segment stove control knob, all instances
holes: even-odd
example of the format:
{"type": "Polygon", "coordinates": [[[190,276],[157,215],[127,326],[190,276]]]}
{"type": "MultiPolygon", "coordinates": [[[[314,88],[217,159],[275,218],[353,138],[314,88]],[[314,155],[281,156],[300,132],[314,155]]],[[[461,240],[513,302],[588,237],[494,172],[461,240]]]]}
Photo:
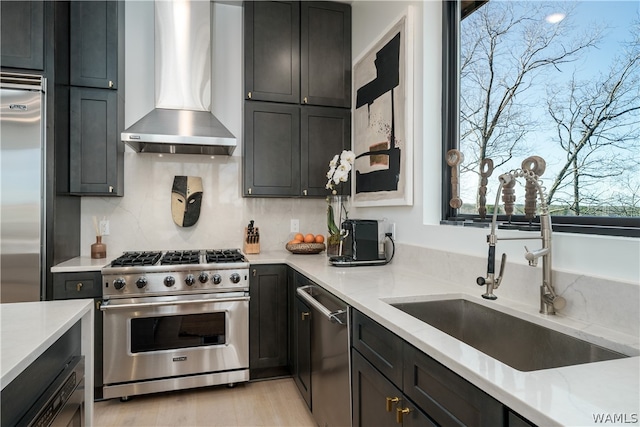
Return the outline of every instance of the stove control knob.
{"type": "Polygon", "coordinates": [[[214,284],[220,284],[222,279],[221,276],[222,275],[215,273],[212,278],[214,284]]]}
{"type": "Polygon", "coordinates": [[[136,284],[137,288],[141,289],[145,287],[147,284],[148,283],[146,277],[141,277],[136,280],[136,284]]]}
{"type": "Polygon", "coordinates": [[[167,287],[171,287],[175,285],[175,278],[172,276],[166,276],[164,280],[164,285],[167,287]]]}
{"type": "Polygon", "coordinates": [[[239,283],[241,279],[240,275],[237,273],[233,273],[230,277],[231,282],[235,284],[239,283]]]}
{"type": "Polygon", "coordinates": [[[120,290],[124,288],[126,284],[125,279],[123,278],[119,278],[114,280],[113,285],[116,290],[120,290]]]}
{"type": "Polygon", "coordinates": [[[195,277],[191,274],[190,274],[185,278],[185,282],[187,286],[192,286],[195,282],[195,277]]]}
{"type": "Polygon", "coordinates": [[[209,277],[207,273],[203,272],[201,272],[198,278],[200,282],[204,284],[205,283],[208,281],[209,277]]]}

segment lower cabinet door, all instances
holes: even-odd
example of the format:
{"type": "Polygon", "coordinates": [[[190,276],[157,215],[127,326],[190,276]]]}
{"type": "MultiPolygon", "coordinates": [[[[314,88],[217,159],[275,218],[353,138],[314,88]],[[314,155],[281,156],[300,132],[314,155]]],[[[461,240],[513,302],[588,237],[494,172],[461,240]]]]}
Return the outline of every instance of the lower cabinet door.
{"type": "Polygon", "coordinates": [[[378,426],[382,427],[387,426],[436,427],[434,423],[421,411],[392,383],[385,377],[356,350],[352,348],[352,372],[353,426],[361,427],[378,426]]]}

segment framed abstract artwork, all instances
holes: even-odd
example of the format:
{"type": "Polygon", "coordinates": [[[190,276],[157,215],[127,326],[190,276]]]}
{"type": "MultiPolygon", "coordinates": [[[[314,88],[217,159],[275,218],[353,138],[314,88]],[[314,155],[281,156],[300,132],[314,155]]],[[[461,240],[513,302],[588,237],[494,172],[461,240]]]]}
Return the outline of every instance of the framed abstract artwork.
{"type": "Polygon", "coordinates": [[[352,178],[352,197],[354,206],[381,206],[412,205],[413,201],[413,82],[413,62],[411,9],[409,9],[397,20],[354,62],[353,73],[355,108],[353,114],[353,150],[356,156],[352,178]]]}

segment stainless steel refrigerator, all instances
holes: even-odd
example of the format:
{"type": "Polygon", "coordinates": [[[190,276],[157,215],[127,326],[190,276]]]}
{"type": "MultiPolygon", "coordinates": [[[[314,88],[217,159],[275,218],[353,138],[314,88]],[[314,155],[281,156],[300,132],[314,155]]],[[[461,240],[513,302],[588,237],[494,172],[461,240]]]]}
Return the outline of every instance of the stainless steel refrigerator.
{"type": "Polygon", "coordinates": [[[45,235],[44,231],[45,169],[44,155],[45,149],[45,115],[46,79],[36,75],[24,75],[9,73],[0,73],[0,181],[0,303],[35,301],[44,299],[45,276],[44,265],[45,235]]]}

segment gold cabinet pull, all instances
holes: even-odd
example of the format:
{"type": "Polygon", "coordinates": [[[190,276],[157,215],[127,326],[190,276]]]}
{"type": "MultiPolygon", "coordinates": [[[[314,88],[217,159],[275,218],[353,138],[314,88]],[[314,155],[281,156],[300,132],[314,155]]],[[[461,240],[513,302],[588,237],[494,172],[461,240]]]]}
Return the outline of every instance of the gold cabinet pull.
{"type": "Polygon", "coordinates": [[[406,415],[410,413],[410,409],[408,408],[397,408],[396,411],[396,421],[398,424],[402,424],[404,415],[406,415]]]}
{"type": "Polygon", "coordinates": [[[97,311],[98,310],[99,310],[101,306],[101,301],[99,300],[98,299],[95,303],[97,311]]]}
{"type": "Polygon", "coordinates": [[[302,312],[301,315],[301,320],[303,321],[308,317],[310,316],[310,312],[302,312]]]}
{"type": "Polygon", "coordinates": [[[109,81],[109,88],[113,88],[114,87],[114,83],[113,81],[109,81]]]}
{"type": "Polygon", "coordinates": [[[248,96],[247,94],[248,99],[251,99],[252,97],[252,92],[248,92],[248,96]]]}
{"type": "Polygon", "coordinates": [[[303,195],[306,196],[307,196],[308,192],[306,189],[304,190],[303,191],[303,195]]]}
{"type": "Polygon", "coordinates": [[[306,104],[308,103],[308,98],[306,97],[303,98],[303,103],[306,104]]]}
{"type": "Polygon", "coordinates": [[[386,411],[391,413],[393,404],[400,402],[398,397],[386,397],[386,411]]]}
{"type": "Polygon", "coordinates": [[[110,185],[109,187],[108,185],[108,192],[111,193],[113,192],[114,188],[114,187],[110,185]]]}
{"type": "Polygon", "coordinates": [[[251,195],[252,193],[252,188],[248,188],[248,194],[251,195]]]}
{"type": "Polygon", "coordinates": [[[256,269],[253,269],[252,272],[253,277],[256,277],[257,276],[257,272],[256,269]]]}
{"type": "Polygon", "coordinates": [[[84,283],[80,282],[76,284],[76,288],[77,292],[80,292],[82,287],[83,287],[83,284],[84,283]]]}

